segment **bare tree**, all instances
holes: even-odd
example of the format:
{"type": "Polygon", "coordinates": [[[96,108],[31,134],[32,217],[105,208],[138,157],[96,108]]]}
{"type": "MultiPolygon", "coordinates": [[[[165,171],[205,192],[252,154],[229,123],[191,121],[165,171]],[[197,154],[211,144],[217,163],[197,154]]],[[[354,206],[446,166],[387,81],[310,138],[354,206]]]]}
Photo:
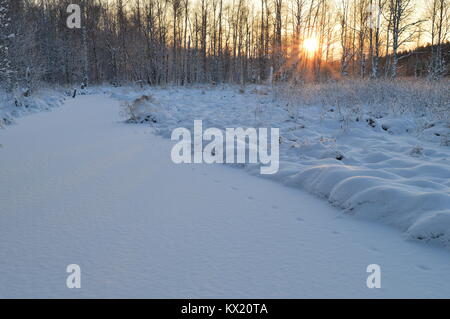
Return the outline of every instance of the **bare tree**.
{"type": "Polygon", "coordinates": [[[410,0],[391,0],[390,4],[390,8],[392,20],[391,28],[392,36],[392,41],[393,59],[391,69],[391,77],[396,79],[399,59],[398,52],[400,47],[405,43],[411,41],[414,31],[411,29],[422,21],[417,20],[412,22],[410,21],[412,17],[413,13],[413,8],[414,3],[410,0]]]}
{"type": "Polygon", "coordinates": [[[437,79],[441,78],[445,74],[445,69],[442,48],[442,46],[450,31],[450,8],[449,10],[450,2],[447,0],[428,0],[428,20],[431,25],[430,29],[431,37],[432,53],[430,59],[429,73],[432,78],[437,79]]]}
{"type": "Polygon", "coordinates": [[[341,67],[341,75],[348,75],[348,68],[351,57],[352,59],[352,54],[350,49],[349,40],[349,26],[348,22],[349,16],[349,6],[350,8],[349,0],[341,0],[341,6],[339,11],[340,21],[340,36],[341,52],[342,50],[340,63],[341,67]]]}
{"type": "Polygon", "coordinates": [[[72,0],[0,0],[3,6],[0,12],[0,74],[2,86],[9,89],[23,85],[29,93],[32,86],[41,81],[52,83],[87,85],[93,83],[109,82],[118,85],[132,81],[140,84],[161,85],[169,83],[184,85],[195,82],[229,82],[238,83],[292,80],[296,82],[343,76],[379,77],[384,63],[386,77],[405,74],[418,76],[427,73],[436,80],[445,77],[448,66],[447,43],[449,32],[449,0],[428,0],[427,21],[419,28],[418,12],[414,5],[420,0],[260,0],[256,3],[249,0],[73,0],[83,6],[83,26],[81,30],[68,29],[66,25],[66,7],[72,0]],[[418,31],[430,34],[431,45],[420,52],[405,53],[401,50],[423,46],[425,37],[417,37],[418,31]],[[306,40],[313,45],[307,49],[304,45],[306,40]]]}
{"type": "Polygon", "coordinates": [[[8,0],[0,0],[0,78],[2,82],[4,87],[8,92],[12,91],[13,87],[14,75],[14,71],[12,67],[10,56],[10,49],[11,43],[15,37],[15,33],[11,33],[11,24],[10,5],[8,0]]]}
{"type": "Polygon", "coordinates": [[[379,74],[379,64],[381,45],[381,27],[383,11],[386,4],[386,0],[370,0],[369,7],[370,5],[370,20],[369,31],[370,47],[371,73],[371,78],[378,78],[379,74]]]}

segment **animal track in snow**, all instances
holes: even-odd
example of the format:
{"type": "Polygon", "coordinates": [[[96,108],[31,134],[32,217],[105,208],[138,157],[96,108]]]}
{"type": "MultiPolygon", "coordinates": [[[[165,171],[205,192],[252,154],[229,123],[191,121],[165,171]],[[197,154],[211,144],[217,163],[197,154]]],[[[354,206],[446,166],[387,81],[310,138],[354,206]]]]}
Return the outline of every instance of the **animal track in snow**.
{"type": "Polygon", "coordinates": [[[421,264],[417,265],[417,267],[423,270],[427,271],[431,270],[431,268],[425,265],[419,265],[421,264]]]}

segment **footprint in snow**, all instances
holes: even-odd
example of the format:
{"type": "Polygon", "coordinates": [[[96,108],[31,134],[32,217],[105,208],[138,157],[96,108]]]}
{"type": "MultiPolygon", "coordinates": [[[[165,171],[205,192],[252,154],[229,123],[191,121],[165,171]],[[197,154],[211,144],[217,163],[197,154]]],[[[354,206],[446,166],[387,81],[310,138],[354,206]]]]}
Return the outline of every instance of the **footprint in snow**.
{"type": "Polygon", "coordinates": [[[295,218],[298,220],[296,221],[304,222],[305,220],[303,218],[299,217],[295,218]]]}
{"type": "Polygon", "coordinates": [[[254,200],[254,197],[252,196],[248,196],[249,201],[250,200],[254,200]]]}
{"type": "Polygon", "coordinates": [[[276,205],[272,205],[272,208],[274,209],[278,209],[280,208],[276,205]]]}
{"type": "Polygon", "coordinates": [[[340,235],[341,233],[337,231],[336,232],[335,230],[331,232],[335,235],[340,235]]]}
{"type": "Polygon", "coordinates": [[[233,186],[231,188],[236,191],[238,190],[238,188],[233,186]]]}
{"type": "Polygon", "coordinates": [[[222,181],[218,180],[215,179],[214,182],[216,183],[220,183],[222,181]]]}
{"type": "Polygon", "coordinates": [[[426,271],[431,270],[431,268],[425,265],[417,265],[418,268],[426,271]]]}

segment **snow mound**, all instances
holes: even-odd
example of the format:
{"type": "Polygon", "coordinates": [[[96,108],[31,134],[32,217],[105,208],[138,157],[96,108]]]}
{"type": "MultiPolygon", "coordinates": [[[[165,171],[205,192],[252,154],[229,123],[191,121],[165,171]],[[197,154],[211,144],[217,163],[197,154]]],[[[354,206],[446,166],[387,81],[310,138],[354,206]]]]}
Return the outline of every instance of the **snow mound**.
{"type": "Polygon", "coordinates": [[[22,94],[18,94],[15,96],[0,91],[0,127],[6,126],[15,123],[15,119],[27,114],[50,110],[52,108],[57,107],[62,105],[65,99],[65,95],[62,90],[52,89],[40,89],[27,96],[22,94]]]}
{"type": "Polygon", "coordinates": [[[129,117],[127,121],[131,123],[135,123],[152,122],[157,123],[157,120],[154,115],[156,110],[154,106],[153,107],[154,102],[153,98],[149,95],[142,95],[142,96],[130,102],[124,104],[124,108],[125,114],[129,117]]]}
{"type": "Polygon", "coordinates": [[[444,245],[448,245],[450,241],[450,228],[448,227],[450,224],[450,210],[446,210],[444,211],[439,211],[428,214],[422,217],[418,220],[407,230],[407,234],[409,238],[419,240],[438,242],[444,245]]]}
{"type": "Polygon", "coordinates": [[[380,220],[399,227],[407,232],[414,226],[415,232],[422,229],[416,222],[424,213],[438,211],[450,207],[450,195],[444,191],[444,185],[440,188],[427,186],[427,181],[414,185],[390,173],[379,170],[361,169],[352,167],[333,165],[322,166],[309,168],[288,178],[287,184],[301,186],[301,187],[326,198],[333,204],[345,210],[346,212],[374,220],[380,220]]]}

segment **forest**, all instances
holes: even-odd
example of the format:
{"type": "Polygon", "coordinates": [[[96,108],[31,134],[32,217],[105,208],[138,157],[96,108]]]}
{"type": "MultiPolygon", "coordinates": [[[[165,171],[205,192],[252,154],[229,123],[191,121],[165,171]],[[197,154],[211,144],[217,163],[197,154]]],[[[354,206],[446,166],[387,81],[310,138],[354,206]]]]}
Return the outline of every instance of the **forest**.
{"type": "Polygon", "coordinates": [[[8,92],[18,87],[25,87],[27,92],[41,84],[82,85],[108,83],[116,86],[132,82],[144,85],[185,85],[191,83],[254,83],[291,82],[295,83],[316,82],[345,78],[394,78],[398,76],[419,77],[438,80],[449,74],[449,47],[450,15],[449,0],[192,0],[0,0],[0,76],[2,85],[8,92]],[[73,3],[80,5],[82,13],[81,28],[67,28],[68,6],[73,3]]]}

